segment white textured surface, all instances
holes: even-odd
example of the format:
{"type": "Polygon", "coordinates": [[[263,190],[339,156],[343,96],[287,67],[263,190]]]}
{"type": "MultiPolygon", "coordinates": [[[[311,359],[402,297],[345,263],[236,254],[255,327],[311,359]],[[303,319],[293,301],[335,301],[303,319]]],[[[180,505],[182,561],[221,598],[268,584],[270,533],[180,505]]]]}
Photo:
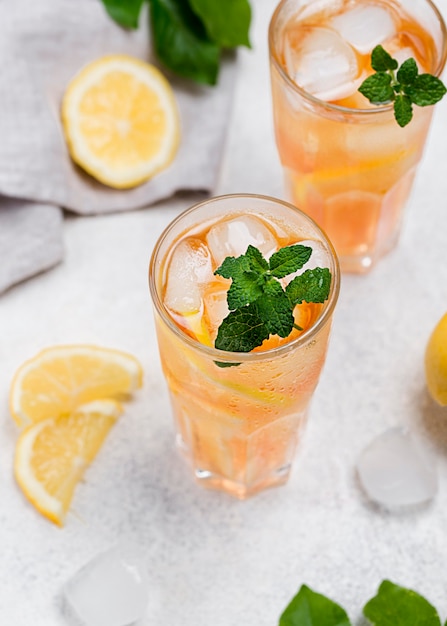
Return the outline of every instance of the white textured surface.
{"type": "MultiPolygon", "coordinates": [[[[124,537],[138,542],[147,557],[157,607],[144,626],[233,626],[272,626],[302,582],[344,604],[355,624],[359,626],[361,608],[385,577],[420,591],[437,606],[444,621],[447,616],[445,553],[447,549],[447,411],[436,408],[426,395],[423,374],[423,353],[430,331],[447,308],[447,142],[447,100],[438,105],[425,158],[416,183],[399,247],[368,276],[344,276],[327,363],[313,403],[307,436],[288,485],[242,502],[197,488],[174,449],[170,411],[158,360],[147,282],[147,264],[155,239],[171,218],[195,199],[183,198],[142,211],[103,217],[69,219],[65,226],[66,258],[57,268],[7,292],[0,300],[0,495],[0,624],[19,626],[63,626],[60,591],[64,583],[93,555],[124,537]],[[141,359],[146,372],[144,388],[119,421],[75,496],[73,511],[62,531],[43,519],[28,505],[15,485],[11,469],[17,432],[7,413],[8,382],[19,363],[47,344],[78,341],[91,342],[128,349],[141,359]],[[409,515],[386,515],[367,504],[356,482],[354,467],[358,455],[372,438],[393,425],[405,425],[427,439],[439,464],[440,491],[432,505],[409,515]]],[[[274,0],[255,0],[254,51],[241,51],[242,67],[219,192],[254,192],[282,195],[281,174],[273,141],[265,34],[274,0]]],[[[447,0],[439,1],[447,14],[447,0]]]]}

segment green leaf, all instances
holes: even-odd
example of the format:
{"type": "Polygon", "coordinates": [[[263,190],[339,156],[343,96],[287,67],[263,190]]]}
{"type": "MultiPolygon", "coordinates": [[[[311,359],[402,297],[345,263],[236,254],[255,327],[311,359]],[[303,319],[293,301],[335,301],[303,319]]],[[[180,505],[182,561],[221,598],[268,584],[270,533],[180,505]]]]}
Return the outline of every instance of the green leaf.
{"type": "Polygon", "coordinates": [[[372,75],[365,79],[358,89],[358,91],[368,99],[372,104],[384,104],[393,100],[395,96],[391,83],[392,79],[390,75],[384,72],[379,72],[372,75]]]}
{"type": "Polygon", "coordinates": [[[262,254],[255,246],[249,245],[245,254],[245,255],[248,260],[251,269],[260,273],[260,274],[264,274],[268,270],[269,266],[268,262],[264,258],[262,254]]]}
{"type": "Polygon", "coordinates": [[[298,244],[284,248],[273,254],[268,262],[256,247],[249,245],[245,254],[235,257],[227,257],[214,273],[232,281],[227,294],[227,300],[230,313],[222,322],[215,341],[215,348],[238,352],[247,352],[258,346],[271,335],[278,335],[284,338],[288,337],[294,326],[293,311],[295,304],[304,300],[311,302],[323,302],[328,296],[331,280],[330,270],[319,268],[305,271],[301,276],[294,279],[285,290],[278,279],[284,277],[302,267],[312,255],[312,248],[298,244]]]}
{"type": "Polygon", "coordinates": [[[380,586],[377,595],[368,602],[363,609],[363,613],[374,626],[441,626],[440,618],[435,608],[423,597],[417,593],[409,589],[401,587],[385,579],[380,586]]]}
{"type": "Polygon", "coordinates": [[[214,273],[228,279],[234,278],[244,272],[251,270],[252,266],[249,259],[246,255],[242,255],[238,257],[226,257],[220,266],[216,269],[214,273]]]}
{"type": "Polygon", "coordinates": [[[307,270],[300,275],[295,277],[286,287],[286,292],[290,300],[293,305],[299,304],[305,301],[306,302],[322,303],[327,300],[330,291],[331,279],[331,274],[328,268],[316,268],[311,270],[307,270]]]}
{"type": "Polygon", "coordinates": [[[192,9],[200,18],[204,24],[209,37],[213,41],[222,47],[232,48],[241,45],[250,47],[249,36],[249,30],[251,18],[251,8],[248,0],[189,0],[192,9]]]}
{"type": "Polygon", "coordinates": [[[399,126],[403,127],[407,125],[411,120],[413,116],[412,104],[411,100],[409,96],[403,95],[397,95],[394,104],[394,115],[397,122],[399,126]]]}
{"type": "Polygon", "coordinates": [[[134,29],[138,28],[138,22],[141,9],[144,0],[102,0],[106,10],[112,19],[120,25],[126,28],[134,29]]]}
{"type": "Polygon", "coordinates": [[[305,585],[303,585],[282,614],[279,622],[279,626],[351,626],[351,623],[344,609],[325,596],[315,592],[305,585]]]}
{"type": "Polygon", "coordinates": [[[227,300],[229,311],[242,307],[255,301],[263,294],[263,288],[264,282],[262,276],[252,271],[247,272],[242,272],[232,279],[233,281],[227,293],[227,300]]]}
{"type": "Polygon", "coordinates": [[[397,78],[399,82],[403,85],[412,84],[418,74],[418,67],[415,60],[412,57],[403,62],[397,73],[397,78]]]}
{"type": "Polygon", "coordinates": [[[268,330],[269,334],[274,335],[276,334],[284,338],[288,337],[292,330],[294,321],[293,312],[289,300],[280,283],[273,279],[266,283],[264,290],[263,296],[256,301],[257,308],[261,319],[264,323],[268,330]]]}
{"type": "Polygon", "coordinates": [[[210,40],[201,21],[193,11],[185,0],[150,0],[150,22],[154,48],[158,57],[170,70],[183,77],[195,80],[199,82],[212,85],[216,84],[217,80],[220,57],[220,47],[210,40]]]}
{"type": "Polygon", "coordinates": [[[389,70],[395,70],[398,66],[398,62],[394,59],[391,56],[381,45],[377,45],[373,50],[371,54],[371,65],[373,69],[377,72],[385,72],[389,70]]]}
{"type": "Polygon", "coordinates": [[[272,275],[278,278],[282,278],[302,268],[304,264],[308,261],[312,253],[312,248],[298,244],[285,247],[272,255],[269,261],[270,270],[272,275]]]}
{"type": "Polygon", "coordinates": [[[413,83],[405,88],[405,92],[411,99],[413,103],[419,106],[424,106],[433,105],[440,101],[445,94],[447,90],[445,86],[440,79],[429,74],[420,74],[415,79],[413,83]]]}
{"type": "Polygon", "coordinates": [[[235,352],[248,352],[261,345],[263,341],[269,337],[269,332],[267,328],[260,318],[256,304],[252,304],[231,312],[222,322],[219,328],[215,343],[217,349],[235,352]]]}

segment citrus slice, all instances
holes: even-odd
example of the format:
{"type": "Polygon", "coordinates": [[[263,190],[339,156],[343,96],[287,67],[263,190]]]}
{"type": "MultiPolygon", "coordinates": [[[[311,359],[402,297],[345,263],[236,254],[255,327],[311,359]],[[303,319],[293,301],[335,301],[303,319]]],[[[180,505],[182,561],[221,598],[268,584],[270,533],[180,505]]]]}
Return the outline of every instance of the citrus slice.
{"type": "Polygon", "coordinates": [[[135,186],[147,180],[172,162],[179,144],[179,118],[174,95],[170,84],[157,68],[136,58],[123,55],[112,55],[103,57],[87,65],[73,79],[66,90],[62,104],[62,122],[70,154],[74,161],[99,181],[116,188],[126,188],[135,186]]]}
{"type": "Polygon", "coordinates": [[[447,314],[445,314],[438,323],[434,329],[430,337],[426,348],[425,357],[425,373],[427,386],[430,394],[435,401],[442,406],[447,406],[447,314]]]}
{"type": "Polygon", "coordinates": [[[110,430],[122,411],[121,407],[116,401],[106,399],[94,401],[79,407],[74,413],[47,419],[31,425],[22,431],[17,443],[14,467],[15,477],[27,499],[45,516],[56,524],[62,526],[76,487],[86,468],[96,456],[110,430]]]}
{"type": "Polygon", "coordinates": [[[19,426],[24,426],[50,417],[70,414],[80,405],[98,399],[107,398],[124,399],[142,385],[142,368],[135,357],[120,351],[88,345],[53,346],[42,351],[22,365],[15,374],[10,390],[10,409],[13,417],[19,426]]]}

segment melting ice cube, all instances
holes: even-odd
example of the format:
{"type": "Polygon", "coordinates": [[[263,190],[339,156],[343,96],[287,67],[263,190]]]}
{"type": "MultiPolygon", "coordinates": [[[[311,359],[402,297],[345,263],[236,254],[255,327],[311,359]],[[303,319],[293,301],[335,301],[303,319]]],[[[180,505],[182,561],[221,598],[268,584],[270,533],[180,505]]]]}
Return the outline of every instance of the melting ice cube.
{"type": "Polygon", "coordinates": [[[255,217],[251,216],[242,216],[227,221],[221,222],[212,227],[208,233],[207,238],[207,244],[216,263],[220,265],[227,256],[240,256],[246,252],[248,245],[252,245],[256,247],[266,256],[271,255],[277,248],[277,243],[275,237],[268,227],[255,217]]]}
{"type": "Polygon", "coordinates": [[[357,469],[360,481],[366,493],[371,500],[387,509],[398,509],[399,507],[414,506],[426,503],[436,495],[438,483],[436,470],[434,461],[410,433],[397,427],[388,430],[372,441],[361,454],[357,464],[357,469]]]}
{"type": "Polygon", "coordinates": [[[148,576],[144,562],[135,549],[120,545],[98,556],[84,566],[66,585],[64,589],[64,594],[68,610],[68,617],[76,619],[77,623],[87,626],[130,626],[145,616],[149,599],[149,585],[148,576]]]}
{"type": "Polygon", "coordinates": [[[217,331],[222,321],[229,313],[227,301],[227,290],[210,290],[204,294],[204,304],[205,314],[207,318],[207,324],[213,337],[217,336],[217,331]]]}
{"type": "Polygon", "coordinates": [[[359,70],[355,52],[335,31],[320,27],[312,30],[301,42],[297,48],[286,40],[284,52],[287,71],[291,77],[299,86],[319,99],[327,101],[336,100],[347,97],[356,91],[359,83],[359,70]]]}
{"type": "Polygon", "coordinates": [[[354,47],[362,54],[367,54],[371,52],[375,46],[384,42],[395,34],[395,26],[392,17],[388,11],[376,5],[362,5],[345,12],[333,18],[331,24],[336,29],[343,39],[354,47]]]}
{"type": "Polygon", "coordinates": [[[213,273],[210,254],[205,245],[198,239],[190,237],[180,241],[174,249],[168,268],[166,289],[164,302],[167,307],[173,311],[182,314],[194,313],[201,309],[201,286],[207,282],[213,280],[213,273]]]}

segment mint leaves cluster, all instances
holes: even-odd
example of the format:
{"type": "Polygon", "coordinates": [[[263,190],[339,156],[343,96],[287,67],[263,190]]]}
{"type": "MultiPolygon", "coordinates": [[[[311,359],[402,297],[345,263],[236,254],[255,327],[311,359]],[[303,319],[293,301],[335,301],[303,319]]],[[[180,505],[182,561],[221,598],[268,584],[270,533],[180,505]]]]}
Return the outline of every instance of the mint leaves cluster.
{"type": "MultiPolygon", "coordinates": [[[[381,584],[377,593],[363,608],[363,614],[373,626],[442,626],[438,613],[434,607],[422,596],[414,591],[384,580],[381,584]]],[[[345,610],[340,606],[325,596],[315,592],[304,584],[282,614],[279,621],[279,626],[351,626],[351,622],[345,610]]],[[[443,625],[447,626],[447,622],[443,625]]]]}
{"type": "Polygon", "coordinates": [[[138,27],[140,14],[144,3],[148,2],[150,10],[150,27],[154,50],[160,61],[169,69],[180,76],[201,83],[214,85],[217,81],[222,50],[245,46],[250,47],[249,30],[251,19],[251,8],[249,0],[102,0],[107,12],[117,23],[126,28],[134,29],[138,27]]]}
{"type": "Polygon", "coordinates": [[[322,303],[328,298],[331,282],[331,274],[328,268],[318,268],[306,270],[292,279],[284,290],[280,280],[302,268],[308,261],[312,253],[312,247],[297,244],[282,248],[271,256],[268,262],[256,247],[249,245],[245,254],[238,257],[227,257],[214,274],[233,280],[227,294],[227,301],[230,312],[220,325],[215,343],[217,349],[235,352],[248,352],[259,346],[271,335],[278,335],[283,338],[288,337],[294,327],[303,330],[294,323],[293,312],[295,305],[304,302],[322,303]]]}
{"type": "Polygon", "coordinates": [[[373,104],[380,105],[394,102],[394,115],[399,126],[404,127],[410,122],[413,116],[413,105],[422,106],[435,105],[445,94],[447,89],[440,79],[428,73],[420,74],[415,60],[410,58],[403,62],[398,69],[398,63],[382,46],[378,45],[373,50],[371,56],[371,65],[376,73],[368,77],[360,86],[358,91],[368,99],[373,104]]]}

